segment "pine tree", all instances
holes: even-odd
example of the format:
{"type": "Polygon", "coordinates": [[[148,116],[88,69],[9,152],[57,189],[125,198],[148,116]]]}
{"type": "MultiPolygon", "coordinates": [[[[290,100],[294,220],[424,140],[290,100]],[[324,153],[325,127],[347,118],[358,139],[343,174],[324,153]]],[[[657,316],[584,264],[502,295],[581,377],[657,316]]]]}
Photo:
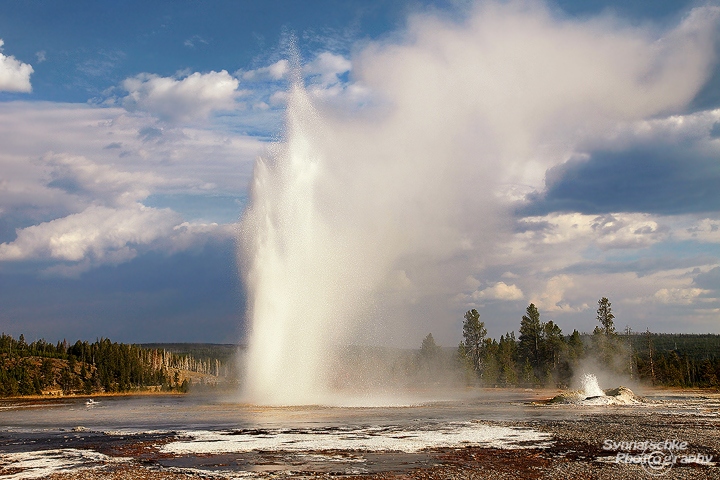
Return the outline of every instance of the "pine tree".
{"type": "Polygon", "coordinates": [[[571,361],[576,361],[584,357],[585,350],[583,342],[579,332],[576,328],[569,338],[567,342],[568,346],[568,354],[571,361]]]}
{"type": "Polygon", "coordinates": [[[526,315],[522,316],[519,332],[519,344],[518,348],[520,358],[528,360],[535,370],[540,368],[540,349],[543,336],[543,325],[540,320],[540,314],[535,306],[532,302],[526,309],[526,315]]]}
{"type": "Polygon", "coordinates": [[[618,352],[623,348],[622,341],[615,330],[614,321],[615,316],[612,312],[611,304],[607,297],[602,297],[598,302],[598,306],[596,318],[600,325],[596,326],[593,332],[593,345],[597,356],[602,360],[606,367],[616,370],[623,370],[623,368],[618,369],[618,365],[615,364],[614,360],[618,352]]]}
{"type": "Polygon", "coordinates": [[[543,334],[542,351],[543,363],[548,364],[551,368],[551,370],[555,371],[559,365],[561,357],[564,355],[566,347],[565,341],[559,326],[552,321],[549,321],[543,325],[543,334]]]}
{"type": "Polygon", "coordinates": [[[500,381],[503,385],[508,386],[514,385],[517,383],[518,379],[516,367],[517,363],[517,344],[513,331],[503,336],[501,335],[498,347],[498,358],[500,365],[500,381]]]}
{"type": "Polygon", "coordinates": [[[612,314],[611,303],[606,297],[602,297],[598,302],[597,319],[602,326],[601,331],[607,338],[612,335],[616,335],[614,324],[614,320],[615,316],[612,314]]]}
{"type": "Polygon", "coordinates": [[[487,333],[484,323],[480,321],[480,315],[474,308],[464,314],[463,333],[465,352],[472,362],[473,368],[476,372],[480,373],[482,369],[483,345],[484,340],[487,333]]]}
{"type": "Polygon", "coordinates": [[[429,359],[433,359],[439,354],[440,348],[436,343],[431,332],[423,340],[421,345],[420,354],[422,358],[429,359]]]}

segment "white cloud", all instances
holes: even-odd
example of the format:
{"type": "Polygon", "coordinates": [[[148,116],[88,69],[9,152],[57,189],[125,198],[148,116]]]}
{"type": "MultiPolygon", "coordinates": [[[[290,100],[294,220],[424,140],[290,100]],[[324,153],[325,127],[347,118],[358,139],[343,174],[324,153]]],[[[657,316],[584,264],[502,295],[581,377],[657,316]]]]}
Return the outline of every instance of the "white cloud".
{"type": "Polygon", "coordinates": [[[659,242],[667,238],[669,233],[667,227],[661,225],[651,214],[635,213],[615,213],[603,215],[590,215],[578,213],[554,213],[543,216],[525,217],[520,225],[528,230],[520,235],[532,243],[540,243],[550,245],[572,244],[579,242],[592,242],[597,247],[603,250],[644,248],[659,242]]]}
{"type": "Polygon", "coordinates": [[[181,220],[173,211],[153,209],[137,204],[131,207],[116,209],[98,206],[92,206],[81,212],[72,215],[18,230],[16,239],[12,242],[0,244],[0,261],[12,261],[32,259],[51,259],[64,261],[77,262],[87,257],[99,263],[119,263],[133,257],[136,253],[131,245],[147,244],[168,235],[181,220]]]}
{"type": "Polygon", "coordinates": [[[129,115],[121,108],[103,108],[79,104],[54,104],[42,102],[0,102],[0,169],[5,185],[0,187],[0,204],[17,216],[21,208],[62,209],[61,214],[76,213],[94,202],[109,206],[125,201],[139,201],[149,193],[191,193],[224,194],[244,192],[247,187],[253,163],[264,147],[263,139],[228,133],[217,127],[211,130],[196,128],[160,128],[154,120],[141,115],[129,115]]]}
{"type": "MultiPolygon", "coordinates": [[[[310,77],[310,83],[325,85],[331,85],[339,83],[339,76],[351,70],[352,66],[351,61],[344,57],[330,52],[322,52],[315,56],[313,61],[303,66],[302,70],[304,74],[310,77]]],[[[244,80],[251,81],[267,81],[265,80],[278,81],[288,78],[291,70],[290,62],[286,59],[282,59],[268,66],[246,71],[239,70],[235,74],[244,80]]]]}
{"type": "Polygon", "coordinates": [[[76,276],[92,268],[102,265],[114,265],[128,261],[136,257],[140,251],[156,250],[165,253],[173,253],[202,243],[209,237],[231,237],[235,230],[230,226],[222,226],[215,224],[191,224],[183,221],[177,213],[169,209],[156,209],[137,204],[115,208],[100,206],[91,206],[81,212],[47,222],[17,230],[17,238],[12,242],[0,244],[0,261],[51,260],[63,262],[45,269],[45,274],[69,276],[76,276]]]}
{"type": "Polygon", "coordinates": [[[288,95],[286,91],[277,91],[270,95],[269,100],[270,105],[275,107],[280,106],[284,106],[287,101],[288,95]]]}
{"type": "MultiPolygon", "coordinates": [[[[0,245],[0,261],[41,260],[56,264],[45,269],[45,274],[78,275],[99,265],[121,263],[149,250],[170,253],[191,248],[209,238],[226,238],[234,234],[228,225],[196,224],[200,217],[216,222],[219,217],[211,210],[192,216],[198,205],[215,205],[202,199],[238,195],[246,190],[252,165],[264,144],[260,139],[228,134],[219,129],[207,130],[196,128],[158,128],[154,120],[140,115],[128,115],[123,109],[35,102],[11,102],[0,104],[0,202],[2,220],[12,225],[33,226],[17,229],[17,238],[0,245]],[[145,207],[141,202],[175,209],[145,207]],[[167,199],[151,204],[153,196],[167,199]],[[194,206],[195,197],[201,201],[194,206]]],[[[223,222],[232,216],[222,213],[223,222]]],[[[243,208],[238,205],[236,219],[243,208]]]]}
{"type": "Polygon", "coordinates": [[[196,72],[182,78],[163,77],[145,73],[127,79],[121,84],[128,93],[122,100],[123,106],[131,111],[136,110],[146,111],[166,121],[177,122],[191,121],[208,117],[213,110],[232,110],[236,108],[235,99],[239,94],[238,90],[239,81],[224,70],[219,72],[214,71],[204,74],[196,72]]]}
{"type": "MultiPolygon", "coordinates": [[[[34,70],[31,65],[21,62],[13,56],[7,56],[0,52],[0,91],[23,92],[32,92],[32,87],[30,81],[30,77],[34,70]]],[[[0,51],[2,51],[2,47],[4,43],[0,38],[0,51]]]]}
{"type": "Polygon", "coordinates": [[[253,81],[271,80],[276,81],[286,78],[290,71],[290,65],[288,60],[282,59],[271,65],[253,70],[236,72],[237,75],[241,75],[244,80],[253,81]]]}
{"type": "MultiPolygon", "coordinates": [[[[316,55],[312,61],[302,66],[301,71],[307,85],[307,90],[313,98],[347,111],[355,111],[371,100],[371,91],[364,85],[349,82],[341,78],[343,74],[352,70],[352,62],[345,57],[328,51],[324,51],[316,55]]],[[[254,82],[252,90],[247,90],[248,104],[252,104],[252,110],[256,112],[270,112],[279,110],[285,107],[288,93],[285,80],[289,80],[292,68],[290,60],[282,59],[270,65],[252,70],[237,70],[234,75],[248,82],[254,82]]]]}
{"type": "Polygon", "coordinates": [[[704,243],[711,243],[720,244],[720,219],[705,218],[695,222],[682,229],[678,229],[674,236],[679,240],[692,240],[704,243]]]}
{"type": "Polygon", "coordinates": [[[94,202],[102,201],[106,204],[128,204],[144,199],[150,194],[153,188],[166,184],[173,183],[152,172],[129,172],[120,170],[114,166],[91,161],[85,157],[66,154],[48,154],[42,157],[41,162],[51,167],[49,187],[67,189],[68,193],[88,196],[94,202]]]}
{"type": "Polygon", "coordinates": [[[345,57],[328,52],[322,52],[311,62],[303,67],[303,71],[307,79],[307,90],[313,98],[321,101],[325,105],[331,105],[338,111],[343,111],[352,113],[359,112],[363,106],[373,102],[373,91],[364,84],[341,79],[342,75],[352,70],[352,62],[345,57]]]}
{"type": "Polygon", "coordinates": [[[481,282],[472,276],[468,275],[465,281],[465,287],[466,285],[469,289],[474,290],[478,288],[481,284],[483,282],[481,282]]]}
{"type": "Polygon", "coordinates": [[[472,297],[477,300],[488,299],[510,301],[520,300],[524,298],[523,291],[514,284],[508,285],[503,282],[499,282],[494,285],[480,291],[473,293],[472,297]]]}
{"type": "Polygon", "coordinates": [[[337,55],[330,52],[322,52],[311,62],[304,66],[303,71],[308,75],[317,83],[325,85],[331,85],[339,82],[339,75],[348,72],[352,69],[352,62],[341,55],[337,55]]]}
{"type": "Polygon", "coordinates": [[[551,278],[546,282],[544,291],[531,297],[531,303],[535,304],[539,310],[551,312],[570,311],[581,311],[588,308],[587,304],[577,305],[572,305],[565,299],[565,292],[574,286],[574,281],[569,275],[558,275],[551,278]]]}
{"type": "MultiPolygon", "coordinates": [[[[343,56],[326,51],[317,54],[313,60],[301,68],[302,73],[305,77],[306,87],[312,97],[347,111],[355,111],[371,99],[371,92],[366,86],[344,80],[341,76],[352,69],[352,62],[343,56]]],[[[255,98],[252,102],[254,111],[264,111],[283,108],[286,104],[287,96],[286,85],[280,81],[289,79],[291,71],[291,62],[284,59],[268,66],[248,71],[239,70],[234,73],[237,77],[249,82],[256,82],[254,89],[248,92],[248,96],[255,98]]]]}
{"type": "Polygon", "coordinates": [[[664,288],[657,291],[653,296],[654,299],[663,304],[684,305],[690,305],[697,302],[697,301],[701,295],[705,295],[711,293],[710,291],[698,288],[664,288]]]}
{"type": "MultiPolygon", "coordinates": [[[[522,284],[523,291],[531,293],[527,297],[543,311],[551,312],[560,319],[564,330],[568,324],[583,331],[592,331],[594,317],[587,312],[600,296],[608,296],[617,308],[618,321],[639,330],[668,317],[666,312],[655,310],[665,303],[684,307],[684,318],[696,318],[712,297],[720,297],[720,293],[703,292],[699,297],[691,284],[698,274],[714,267],[717,261],[713,256],[703,254],[708,247],[700,247],[693,253],[693,243],[720,243],[717,231],[720,221],[711,218],[699,219],[694,215],[663,216],[620,213],[606,216],[571,214],[558,214],[529,218],[528,230],[514,235],[497,254],[486,260],[493,272],[501,272],[509,266],[522,284]]],[[[482,273],[476,273],[475,277],[482,278],[482,273]]]]}
{"type": "Polygon", "coordinates": [[[657,118],[645,119],[629,122],[619,122],[615,128],[607,132],[602,136],[592,139],[586,146],[591,150],[609,148],[616,151],[644,143],[656,143],[662,145],[675,145],[679,142],[698,142],[703,150],[715,151],[719,148],[717,139],[711,134],[715,124],[720,121],[720,109],[716,109],[683,114],[674,114],[657,118]]]}
{"type": "Polygon", "coordinates": [[[209,43],[207,40],[202,37],[198,35],[193,35],[193,36],[189,38],[184,41],[184,46],[191,48],[195,48],[197,45],[201,44],[208,45],[209,43]]]}
{"type": "Polygon", "coordinates": [[[168,236],[167,240],[162,243],[160,248],[166,253],[173,253],[190,249],[203,244],[210,238],[223,238],[227,239],[236,237],[237,231],[237,224],[199,223],[183,222],[174,226],[172,234],[168,236]]]}

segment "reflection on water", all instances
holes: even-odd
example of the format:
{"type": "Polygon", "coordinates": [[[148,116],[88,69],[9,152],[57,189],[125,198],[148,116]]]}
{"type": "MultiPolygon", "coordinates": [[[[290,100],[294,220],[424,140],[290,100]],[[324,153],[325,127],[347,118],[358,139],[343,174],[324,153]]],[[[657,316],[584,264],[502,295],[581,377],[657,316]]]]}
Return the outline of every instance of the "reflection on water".
{"type": "MultiPolygon", "coordinates": [[[[538,407],[531,402],[553,396],[555,391],[501,390],[476,390],[471,393],[456,394],[457,399],[439,402],[404,401],[381,407],[343,407],[319,406],[267,407],[238,403],[229,397],[205,395],[177,395],[98,397],[90,406],[85,398],[67,398],[37,401],[19,400],[0,403],[0,429],[15,431],[69,429],[79,426],[94,430],[115,430],[136,431],[159,430],[217,430],[251,428],[283,428],[381,425],[416,426],[418,422],[435,423],[482,420],[491,421],[519,421],[553,419],[569,419],[596,412],[607,412],[606,408],[568,408],[538,407]]],[[[655,409],[672,408],[674,413],[691,412],[701,405],[712,410],[718,399],[708,399],[701,396],[683,395],[675,396],[662,394],[645,396],[655,409]]]]}
{"type": "Polygon", "coordinates": [[[309,471],[355,473],[407,468],[436,461],[428,448],[455,448],[469,445],[507,449],[524,448],[545,448],[554,440],[538,426],[556,420],[574,420],[610,413],[645,416],[649,409],[659,415],[719,416],[720,396],[679,395],[648,396],[644,404],[618,406],[536,405],[531,402],[553,396],[556,391],[494,390],[474,390],[456,395],[456,400],[439,402],[404,401],[380,407],[334,407],[330,406],[266,407],[238,403],[230,398],[194,395],[96,397],[94,402],[79,398],[0,401],[0,477],[12,479],[42,478],[53,472],[131,464],[140,456],[158,468],[206,472],[224,465],[232,471],[257,472],[270,468],[277,470],[296,468],[300,463],[309,471]]]}
{"type": "MultiPolygon", "coordinates": [[[[488,421],[515,421],[569,419],[597,412],[608,412],[606,407],[565,408],[553,407],[539,407],[531,402],[553,396],[555,391],[513,390],[487,390],[457,393],[455,400],[437,402],[405,401],[382,407],[343,407],[319,406],[267,407],[238,403],[230,397],[203,395],[176,395],[97,397],[90,406],[85,398],[65,398],[39,401],[21,400],[3,402],[0,406],[0,429],[7,431],[64,430],[79,426],[93,430],[155,431],[160,430],[221,430],[232,429],[326,427],[376,425],[417,426],[418,422],[439,423],[483,420],[488,421]]],[[[700,405],[704,409],[716,410],[718,399],[696,395],[659,393],[655,395],[646,395],[647,406],[659,410],[670,407],[675,414],[695,411],[700,405]]]]}
{"type": "Polygon", "coordinates": [[[14,402],[0,407],[1,426],[14,430],[53,429],[69,429],[80,425],[89,429],[140,431],[149,430],[208,430],[245,428],[362,425],[370,424],[415,425],[418,421],[435,422],[481,420],[520,420],[561,416],[567,414],[559,410],[539,409],[529,403],[547,393],[542,394],[530,391],[504,391],[497,393],[484,392],[467,394],[457,400],[438,402],[403,401],[381,407],[343,407],[321,406],[266,407],[237,403],[230,398],[205,395],[187,395],[99,397],[93,405],[86,405],[87,399],[70,398],[38,402],[14,402]]]}

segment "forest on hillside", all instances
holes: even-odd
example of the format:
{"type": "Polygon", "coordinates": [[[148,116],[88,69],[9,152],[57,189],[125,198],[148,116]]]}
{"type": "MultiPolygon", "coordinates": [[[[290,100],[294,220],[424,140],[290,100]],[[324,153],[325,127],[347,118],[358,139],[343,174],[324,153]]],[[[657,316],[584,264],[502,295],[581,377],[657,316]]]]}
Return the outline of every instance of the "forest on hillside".
{"type": "Polygon", "coordinates": [[[26,342],[22,334],[17,339],[3,333],[0,337],[0,396],[5,397],[24,395],[53,395],[111,393],[150,391],[170,391],[187,392],[191,382],[183,372],[193,372],[201,374],[219,376],[224,367],[217,359],[196,357],[173,353],[161,348],[148,348],[136,345],[112,342],[108,339],[99,339],[92,343],[79,340],[73,344],[64,341],[53,344],[41,339],[30,343],[26,342]]]}

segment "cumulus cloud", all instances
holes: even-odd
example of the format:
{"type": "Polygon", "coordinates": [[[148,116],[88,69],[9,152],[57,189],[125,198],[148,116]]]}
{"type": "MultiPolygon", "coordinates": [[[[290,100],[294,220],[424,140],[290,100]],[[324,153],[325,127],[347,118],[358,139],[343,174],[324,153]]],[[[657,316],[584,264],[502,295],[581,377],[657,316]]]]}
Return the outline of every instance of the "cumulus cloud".
{"type": "MultiPolygon", "coordinates": [[[[348,111],[356,111],[371,99],[371,91],[365,86],[351,81],[344,75],[352,70],[352,61],[344,56],[328,51],[324,51],[319,53],[308,63],[299,68],[297,73],[303,76],[308,92],[314,98],[348,111]]],[[[291,62],[284,59],[267,66],[248,71],[238,70],[235,75],[249,82],[254,82],[253,89],[248,91],[248,95],[256,99],[252,103],[254,111],[263,112],[273,109],[278,110],[286,105],[287,89],[287,81],[291,76],[291,62]]]]}
{"type": "Polygon", "coordinates": [[[154,120],[142,115],[129,115],[123,109],[35,102],[7,102],[0,105],[0,169],[3,173],[0,183],[0,224],[2,231],[0,262],[41,261],[35,265],[49,275],[77,276],[97,266],[125,262],[148,251],[171,253],[191,249],[210,239],[226,239],[232,235],[232,228],[222,224],[236,221],[243,206],[231,203],[246,188],[253,160],[264,147],[261,139],[232,135],[217,129],[159,127],[154,120]],[[216,207],[218,197],[226,198],[221,212],[216,207]]]}
{"type": "Polygon", "coordinates": [[[241,75],[244,80],[253,81],[271,80],[276,81],[281,80],[286,78],[290,72],[290,65],[288,59],[282,59],[268,66],[248,71],[239,71],[235,74],[241,75]]]}
{"type": "MultiPolygon", "coordinates": [[[[713,298],[720,297],[720,282],[711,280],[713,268],[717,265],[717,257],[706,251],[708,244],[720,245],[720,239],[714,229],[719,220],[688,215],[666,216],[617,213],[609,215],[557,214],[523,219],[522,226],[505,244],[506,248],[485,261],[490,267],[487,272],[495,275],[511,265],[517,276],[514,281],[542,311],[550,311],[565,329],[569,325],[589,332],[593,327],[593,316],[587,314],[587,309],[601,296],[608,296],[617,308],[619,321],[639,330],[667,318],[667,311],[658,311],[663,304],[682,308],[685,319],[695,318],[712,330],[702,312],[713,298]],[[702,295],[694,296],[693,288],[703,289],[702,295]]],[[[670,323],[668,328],[679,329],[670,323]]]]}
{"type": "Polygon", "coordinates": [[[85,157],[66,154],[48,154],[42,157],[41,162],[52,168],[49,175],[50,179],[47,185],[52,188],[57,188],[76,195],[83,195],[91,198],[94,203],[101,200],[106,204],[123,204],[132,203],[145,198],[149,195],[153,187],[158,187],[172,182],[152,172],[129,172],[118,169],[114,166],[91,161],[85,157]]]}
{"type": "Polygon", "coordinates": [[[551,278],[546,282],[544,291],[532,296],[531,302],[535,304],[540,310],[544,310],[549,312],[568,311],[581,311],[589,308],[587,304],[577,305],[572,305],[566,300],[565,295],[566,291],[572,288],[575,284],[572,277],[565,275],[559,275],[551,278]]]}
{"type": "Polygon", "coordinates": [[[47,222],[17,230],[15,241],[0,244],[0,261],[47,260],[63,262],[47,268],[44,273],[68,276],[76,276],[92,268],[102,265],[114,265],[131,260],[143,251],[156,250],[168,253],[184,250],[203,242],[210,236],[229,238],[233,232],[232,228],[215,224],[192,224],[182,221],[181,216],[169,209],[149,208],[139,203],[118,208],[110,208],[102,206],[91,206],[81,212],[47,222]]]}
{"type": "Polygon", "coordinates": [[[486,300],[515,301],[524,299],[524,294],[521,289],[514,284],[509,285],[502,281],[493,284],[485,288],[480,289],[481,282],[480,282],[472,276],[468,276],[465,281],[465,286],[469,288],[472,293],[464,293],[456,295],[453,300],[467,306],[477,306],[479,302],[486,300]]]}
{"type": "Polygon", "coordinates": [[[76,213],[88,206],[88,202],[100,202],[105,205],[114,205],[122,201],[140,200],[148,193],[241,193],[247,186],[255,158],[264,148],[264,139],[228,133],[219,128],[185,127],[181,129],[158,125],[156,121],[143,115],[130,115],[121,108],[105,108],[79,104],[55,104],[40,102],[0,102],[0,167],[8,184],[6,189],[0,189],[0,203],[10,210],[26,205],[45,206],[60,205],[76,213]]]}
{"type": "Polygon", "coordinates": [[[648,247],[668,238],[670,233],[668,227],[659,223],[657,219],[649,214],[629,214],[617,213],[598,216],[577,213],[559,214],[555,213],[540,217],[526,217],[519,221],[516,228],[519,232],[518,237],[533,244],[558,245],[571,245],[577,243],[587,244],[592,243],[598,248],[603,250],[620,249],[635,249],[648,247]]]}
{"type": "MultiPolygon", "coordinates": [[[[32,87],[30,81],[30,77],[33,72],[32,66],[18,60],[13,56],[7,56],[2,53],[0,53],[0,91],[21,92],[32,92],[32,87]]],[[[5,42],[0,38],[0,52],[5,42]]]]}
{"type": "Polygon", "coordinates": [[[352,61],[342,56],[326,51],[319,54],[309,63],[302,68],[306,79],[308,92],[313,98],[333,107],[339,112],[343,111],[350,114],[360,113],[364,107],[373,102],[373,90],[361,82],[352,81],[345,76],[353,69],[352,61]]]}
{"type": "Polygon", "coordinates": [[[304,73],[310,76],[311,82],[326,85],[336,84],[340,81],[339,76],[351,70],[352,66],[351,61],[340,55],[334,54],[330,52],[322,52],[311,62],[305,65],[303,69],[304,73]]]}
{"type": "Polygon", "coordinates": [[[664,288],[657,291],[653,296],[654,299],[663,304],[684,305],[689,305],[694,303],[700,296],[711,293],[709,290],[705,290],[698,288],[664,288]]]}
{"type": "MultiPolygon", "coordinates": [[[[317,54],[313,60],[302,67],[302,71],[310,83],[322,85],[326,86],[336,84],[340,81],[340,76],[345,73],[349,72],[352,68],[352,62],[344,56],[327,51],[317,54]]],[[[282,59],[270,65],[252,70],[243,71],[239,70],[236,74],[244,80],[251,81],[277,81],[287,79],[291,72],[290,62],[286,59],[282,59]]]]}
{"type": "Polygon", "coordinates": [[[123,106],[132,111],[137,110],[146,111],[166,121],[175,122],[189,121],[207,118],[213,110],[232,110],[236,108],[235,101],[239,94],[238,89],[239,81],[223,69],[219,72],[212,71],[204,74],[196,72],[182,78],[165,77],[144,73],[124,80],[122,86],[129,94],[122,99],[123,106]]]}
{"type": "Polygon", "coordinates": [[[524,298],[523,292],[515,284],[508,285],[503,282],[498,282],[492,286],[475,292],[472,296],[475,299],[480,300],[485,299],[511,301],[520,300],[524,298]]]}
{"type": "Polygon", "coordinates": [[[118,263],[133,257],[137,253],[130,245],[146,244],[167,235],[181,221],[172,211],[152,209],[138,204],[132,207],[121,209],[114,209],[98,206],[92,206],[81,212],[37,225],[18,230],[16,241],[0,244],[0,261],[34,259],[45,258],[65,261],[76,262],[88,257],[101,263],[118,263]]]}
{"type": "Polygon", "coordinates": [[[683,229],[679,229],[677,233],[673,236],[679,240],[690,240],[702,243],[709,243],[720,244],[720,218],[705,218],[697,221],[683,229]]]}

